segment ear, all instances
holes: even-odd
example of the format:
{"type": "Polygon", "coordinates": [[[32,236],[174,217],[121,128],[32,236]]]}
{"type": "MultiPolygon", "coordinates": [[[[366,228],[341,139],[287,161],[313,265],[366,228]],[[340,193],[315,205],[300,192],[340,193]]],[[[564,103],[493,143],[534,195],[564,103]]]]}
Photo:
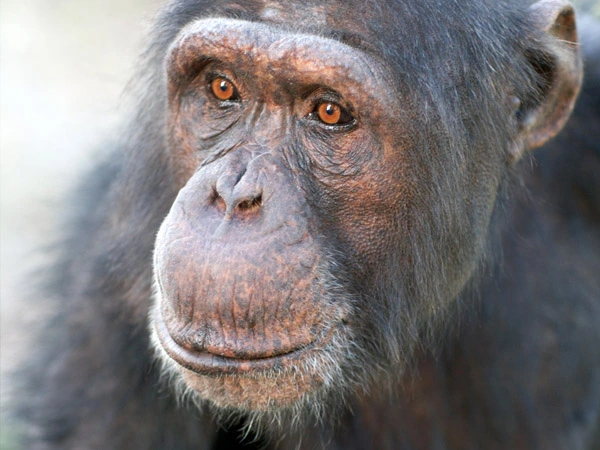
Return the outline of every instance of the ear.
{"type": "Polygon", "coordinates": [[[520,142],[512,152],[516,160],[527,150],[537,148],[553,137],[562,129],[572,110],[581,85],[583,71],[577,36],[574,10],[571,4],[565,0],[540,0],[528,8],[529,22],[534,28],[534,48],[526,51],[526,57],[538,76],[539,80],[534,93],[514,100],[519,106],[517,114],[520,142]]]}

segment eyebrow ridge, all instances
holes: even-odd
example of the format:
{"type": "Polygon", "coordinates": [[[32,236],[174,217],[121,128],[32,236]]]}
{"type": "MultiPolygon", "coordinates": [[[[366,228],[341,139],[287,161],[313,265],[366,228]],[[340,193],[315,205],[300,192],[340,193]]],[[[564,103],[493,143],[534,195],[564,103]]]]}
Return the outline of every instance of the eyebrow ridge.
{"type": "Polygon", "coordinates": [[[323,37],[335,40],[348,46],[356,49],[364,51],[370,54],[377,55],[378,53],[376,47],[373,46],[370,41],[366,40],[363,36],[357,33],[345,31],[344,30],[332,29],[319,34],[323,37]]]}

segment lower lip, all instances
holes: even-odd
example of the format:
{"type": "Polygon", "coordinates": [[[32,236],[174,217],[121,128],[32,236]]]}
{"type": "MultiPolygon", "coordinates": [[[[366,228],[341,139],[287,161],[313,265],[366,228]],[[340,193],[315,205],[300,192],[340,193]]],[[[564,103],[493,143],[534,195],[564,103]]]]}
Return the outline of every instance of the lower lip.
{"type": "Polygon", "coordinates": [[[160,313],[155,316],[155,327],[158,338],[163,348],[172,360],[184,368],[202,375],[233,374],[239,374],[260,371],[266,371],[283,368],[302,358],[307,351],[314,347],[315,340],[306,345],[275,356],[247,359],[226,357],[206,352],[199,352],[191,351],[182,347],[171,337],[160,313]]]}

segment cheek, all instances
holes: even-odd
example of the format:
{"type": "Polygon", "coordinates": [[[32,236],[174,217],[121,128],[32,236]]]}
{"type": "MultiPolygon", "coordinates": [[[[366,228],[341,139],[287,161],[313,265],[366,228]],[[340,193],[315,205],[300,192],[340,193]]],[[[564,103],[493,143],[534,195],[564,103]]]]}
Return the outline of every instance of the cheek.
{"type": "Polygon", "coordinates": [[[382,257],[391,251],[401,248],[408,234],[409,222],[407,216],[407,212],[409,198],[403,195],[399,185],[394,189],[385,190],[386,186],[376,185],[373,180],[369,187],[378,187],[382,189],[365,189],[361,186],[349,196],[343,207],[333,218],[341,236],[345,238],[344,246],[351,254],[352,258],[370,266],[376,266],[381,263],[382,257]]]}
{"type": "Polygon", "coordinates": [[[356,129],[348,131],[332,131],[315,124],[311,123],[301,128],[294,138],[297,143],[297,147],[303,157],[307,159],[309,167],[306,178],[314,180],[317,186],[323,186],[335,190],[342,186],[348,181],[354,182],[354,178],[361,178],[365,172],[371,172],[383,155],[382,147],[368,129],[359,125],[356,129]]]}
{"type": "Polygon", "coordinates": [[[409,217],[408,212],[413,200],[414,189],[407,174],[407,164],[399,159],[402,155],[402,149],[395,149],[389,156],[383,146],[377,146],[372,142],[357,142],[360,148],[354,148],[346,154],[354,156],[353,160],[346,159],[337,169],[343,172],[335,175],[321,167],[321,172],[315,170],[315,176],[319,177],[318,185],[328,185],[319,198],[320,217],[326,222],[324,228],[335,233],[335,240],[341,244],[350,259],[364,264],[377,265],[384,254],[403,245],[409,230],[409,217]],[[344,170],[344,165],[351,168],[344,170]]]}

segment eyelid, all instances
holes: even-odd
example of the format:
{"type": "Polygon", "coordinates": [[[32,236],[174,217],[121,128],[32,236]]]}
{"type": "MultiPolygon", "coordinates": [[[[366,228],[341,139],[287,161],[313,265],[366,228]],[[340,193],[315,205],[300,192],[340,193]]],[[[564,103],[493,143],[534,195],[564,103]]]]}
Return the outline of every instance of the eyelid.
{"type": "Polygon", "coordinates": [[[343,96],[336,91],[326,87],[318,86],[311,90],[311,92],[305,97],[307,102],[313,105],[312,106],[311,113],[315,112],[320,105],[324,103],[332,103],[341,108],[342,112],[346,112],[348,114],[356,121],[356,114],[352,105],[347,102],[343,96]]]}
{"type": "Polygon", "coordinates": [[[338,105],[342,108],[350,112],[353,109],[347,103],[344,99],[344,97],[335,91],[321,87],[319,87],[312,91],[306,98],[307,100],[315,105],[325,102],[329,102],[334,103],[338,105]]]}

